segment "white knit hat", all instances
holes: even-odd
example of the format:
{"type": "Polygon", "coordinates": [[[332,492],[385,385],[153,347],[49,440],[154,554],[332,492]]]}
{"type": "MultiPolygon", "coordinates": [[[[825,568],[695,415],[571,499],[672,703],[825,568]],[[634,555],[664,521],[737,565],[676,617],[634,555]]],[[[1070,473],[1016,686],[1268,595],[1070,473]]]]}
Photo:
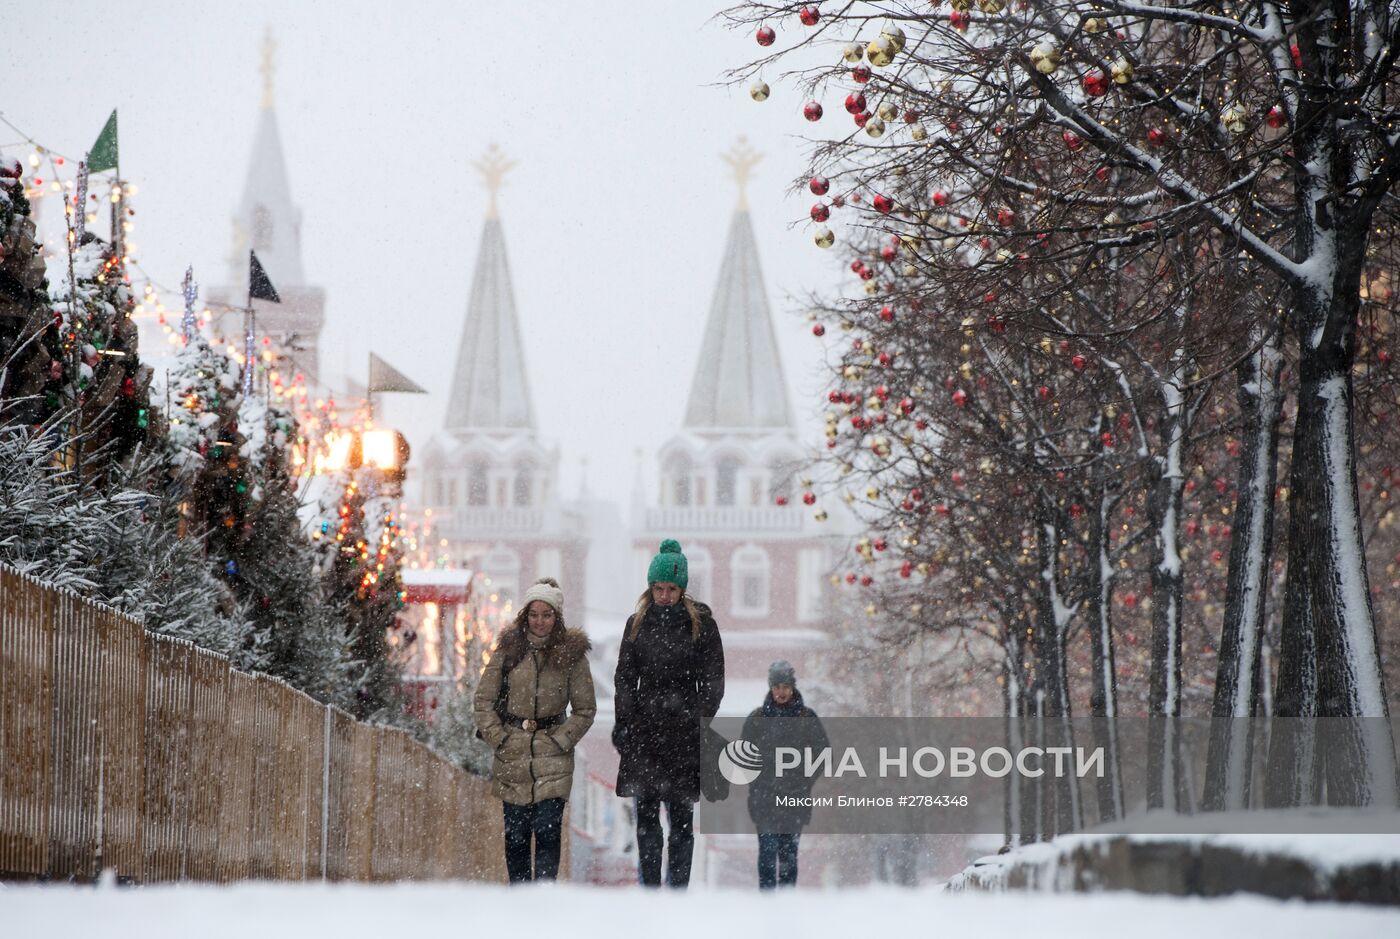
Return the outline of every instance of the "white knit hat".
{"type": "Polygon", "coordinates": [[[555,580],[548,578],[543,578],[525,590],[521,609],[527,609],[532,602],[538,600],[545,602],[553,608],[558,616],[563,617],[564,593],[555,580]]]}

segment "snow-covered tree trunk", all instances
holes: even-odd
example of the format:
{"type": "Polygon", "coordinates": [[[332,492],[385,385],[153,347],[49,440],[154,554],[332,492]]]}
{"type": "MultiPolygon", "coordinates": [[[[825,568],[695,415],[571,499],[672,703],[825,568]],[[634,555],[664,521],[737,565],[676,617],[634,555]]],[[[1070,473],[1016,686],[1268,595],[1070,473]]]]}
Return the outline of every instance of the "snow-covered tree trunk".
{"type": "Polygon", "coordinates": [[[1191,807],[1185,804],[1178,721],[1181,713],[1181,638],[1183,583],[1179,525],[1185,479],[1183,461],[1191,413],[1182,391],[1186,380],[1184,354],[1178,349],[1171,374],[1159,381],[1163,403],[1162,420],[1166,445],[1163,454],[1155,460],[1148,502],[1149,515],[1154,531],[1151,573],[1152,595],[1152,628],[1149,703],[1149,733],[1147,799],[1149,807],[1185,811],[1191,807]]]}
{"type": "Polygon", "coordinates": [[[1098,813],[1101,822],[1123,817],[1124,805],[1117,727],[1118,705],[1111,608],[1115,572],[1109,554],[1109,514],[1113,508],[1114,494],[1108,489],[1103,464],[1100,460],[1093,471],[1093,507],[1089,534],[1086,600],[1091,641],[1092,681],[1090,712],[1095,745],[1106,754],[1106,772],[1097,779],[1098,813]]]}
{"type": "MultiPolygon", "coordinates": [[[[1027,745],[1026,732],[1026,707],[1027,703],[1024,652],[1019,621],[1012,621],[1007,624],[1002,641],[1005,658],[1003,668],[1003,694],[1007,749],[1014,754],[1027,745]]],[[[1006,793],[1003,816],[1007,844],[1025,844],[1034,840],[1033,816],[1028,817],[1027,806],[1033,801],[1029,792],[1031,781],[1017,772],[1006,775],[1006,793]]]]}
{"type": "MultiPolygon", "coordinates": [[[[1374,211],[1384,193],[1348,153],[1329,103],[1314,95],[1300,106],[1296,177],[1295,256],[1304,260],[1303,276],[1295,282],[1290,322],[1298,338],[1300,379],[1290,472],[1289,555],[1276,708],[1279,717],[1345,718],[1324,730],[1325,750],[1310,745],[1312,740],[1290,742],[1293,733],[1274,735],[1281,745],[1270,753],[1270,804],[1308,803],[1324,795],[1328,804],[1397,804],[1395,753],[1389,733],[1367,725],[1388,717],[1361,527],[1355,456],[1353,367],[1362,270],[1374,211]],[[1335,177],[1358,179],[1372,193],[1348,204],[1337,198],[1335,177]]],[[[1340,69],[1333,50],[1319,46],[1318,53],[1324,68],[1340,69]]]]}
{"type": "MultiPolygon", "coordinates": [[[[1037,705],[1043,725],[1042,746],[1073,746],[1072,716],[1066,661],[1066,633],[1076,610],[1065,603],[1060,585],[1060,548],[1061,530],[1054,507],[1047,504],[1047,498],[1037,500],[1036,537],[1040,576],[1037,593],[1036,625],[1032,645],[1035,658],[1037,705]]],[[[1043,792],[1041,834],[1047,838],[1082,827],[1078,791],[1073,780],[1042,776],[1038,781],[1043,792]]]]}
{"type": "Polygon", "coordinates": [[[1259,350],[1238,366],[1237,400],[1244,424],[1232,522],[1227,589],[1209,743],[1204,807],[1209,810],[1248,809],[1261,686],[1261,660],[1274,524],[1274,493],[1276,489],[1280,415],[1284,393],[1278,382],[1282,363],[1281,334],[1276,330],[1261,342],[1259,350]]]}

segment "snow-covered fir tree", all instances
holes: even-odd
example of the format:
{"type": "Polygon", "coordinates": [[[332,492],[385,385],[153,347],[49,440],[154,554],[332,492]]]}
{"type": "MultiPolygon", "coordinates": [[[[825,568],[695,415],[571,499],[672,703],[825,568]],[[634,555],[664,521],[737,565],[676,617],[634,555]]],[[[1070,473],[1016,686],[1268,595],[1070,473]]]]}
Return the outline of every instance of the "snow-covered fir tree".
{"type": "Polygon", "coordinates": [[[246,601],[257,632],[268,635],[266,669],[320,700],[348,707],[353,703],[350,641],[344,616],[326,600],[324,582],[316,575],[318,553],[302,523],[296,482],[288,468],[288,448],[296,430],[293,415],[277,405],[268,406],[255,397],[248,397],[240,409],[241,426],[245,429],[244,453],[256,482],[254,503],[247,517],[248,534],[241,546],[235,588],[246,601]]]}

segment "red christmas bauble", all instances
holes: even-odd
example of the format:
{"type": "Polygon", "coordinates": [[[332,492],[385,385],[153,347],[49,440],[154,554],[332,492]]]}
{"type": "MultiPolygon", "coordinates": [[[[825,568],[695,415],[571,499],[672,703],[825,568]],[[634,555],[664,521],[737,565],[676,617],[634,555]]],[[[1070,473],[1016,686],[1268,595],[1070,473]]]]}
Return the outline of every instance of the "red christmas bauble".
{"type": "Polygon", "coordinates": [[[887,352],[880,352],[878,358],[878,360],[881,366],[887,367],[892,363],[893,359],[892,355],[887,352]]]}
{"type": "Polygon", "coordinates": [[[873,578],[868,575],[863,575],[860,579],[861,586],[868,587],[873,583],[873,578]]]}
{"type": "Polygon", "coordinates": [[[1041,385],[1038,390],[1038,397],[1043,401],[1049,401],[1053,396],[1053,391],[1049,386],[1041,385]]]}
{"type": "Polygon", "coordinates": [[[833,390],[828,393],[828,402],[835,404],[839,404],[842,400],[840,391],[833,390]]]}
{"type": "Polygon", "coordinates": [[[1110,82],[1106,75],[1102,71],[1094,70],[1084,75],[1083,86],[1086,93],[1092,97],[1101,97],[1107,93],[1110,82]]]}
{"type": "Polygon", "coordinates": [[[1076,370],[1082,370],[1088,365],[1086,357],[1081,354],[1077,354],[1072,357],[1071,363],[1076,370]]]}
{"type": "Polygon", "coordinates": [[[831,203],[833,208],[840,208],[844,207],[846,199],[843,195],[838,194],[832,198],[831,203]]]}
{"type": "Polygon", "coordinates": [[[1277,106],[1273,106],[1268,111],[1266,117],[1266,123],[1271,128],[1277,129],[1283,126],[1286,122],[1286,118],[1282,109],[1277,106]]]}
{"type": "Polygon", "coordinates": [[[869,112],[865,111],[861,111],[854,114],[853,117],[854,123],[859,127],[864,127],[871,116],[869,112]]]}
{"type": "Polygon", "coordinates": [[[874,198],[872,203],[874,208],[883,214],[889,214],[894,208],[894,201],[889,197],[883,194],[877,194],[874,198]]]}
{"type": "Polygon", "coordinates": [[[875,394],[878,399],[883,402],[887,400],[889,396],[889,391],[887,386],[883,385],[879,385],[875,390],[875,394]]]}
{"type": "Polygon", "coordinates": [[[812,328],[813,335],[817,337],[822,337],[825,333],[825,328],[823,324],[817,322],[812,328]]]}
{"type": "Polygon", "coordinates": [[[941,190],[935,190],[931,196],[933,204],[937,207],[943,207],[947,205],[948,201],[948,197],[946,193],[941,190]]]}
{"type": "Polygon", "coordinates": [[[902,413],[906,415],[910,414],[915,407],[915,403],[913,399],[909,397],[905,397],[899,402],[899,406],[902,413]]]}
{"type": "Polygon", "coordinates": [[[867,66],[861,65],[857,65],[851,71],[851,76],[854,81],[861,84],[867,83],[872,76],[871,70],[867,66]]]}
{"type": "Polygon", "coordinates": [[[782,495],[778,495],[775,499],[775,504],[779,506],[785,506],[788,502],[787,496],[782,495]]]}
{"type": "Polygon", "coordinates": [[[912,110],[906,110],[903,114],[903,121],[907,124],[912,124],[918,122],[920,116],[919,112],[912,110]]]}
{"type": "Polygon", "coordinates": [[[1083,148],[1083,141],[1076,133],[1067,130],[1061,135],[1066,147],[1071,151],[1076,152],[1083,148]]]}
{"type": "Polygon", "coordinates": [[[845,109],[852,114],[858,114],[866,110],[867,104],[865,96],[859,92],[853,92],[846,97],[845,102],[845,109]]]}
{"type": "Polygon", "coordinates": [[[758,29],[756,33],[756,40],[760,46],[768,47],[772,45],[776,38],[775,32],[771,27],[763,26],[758,29]]]}
{"type": "Polygon", "coordinates": [[[887,547],[887,543],[884,538],[878,537],[873,541],[873,546],[876,551],[884,551],[887,547]]]}
{"type": "Polygon", "coordinates": [[[811,208],[809,213],[812,220],[816,222],[824,222],[828,220],[830,216],[830,211],[827,205],[820,203],[816,203],[811,208]]]}
{"type": "Polygon", "coordinates": [[[1096,170],[1095,175],[1100,182],[1104,182],[1108,181],[1110,173],[1108,166],[1101,166],[1096,170]]]}
{"type": "Polygon", "coordinates": [[[893,262],[896,256],[896,250],[893,246],[887,245],[882,247],[880,253],[883,260],[887,262],[893,262]]]}
{"type": "Polygon", "coordinates": [[[879,315],[882,320],[886,322],[892,322],[894,318],[894,311],[889,305],[885,305],[879,310],[879,315]]]}
{"type": "Polygon", "coordinates": [[[953,393],[952,398],[953,401],[957,406],[962,407],[966,405],[967,397],[966,393],[963,390],[959,389],[953,393]]]}
{"type": "Polygon", "coordinates": [[[1015,214],[1008,208],[1003,207],[998,210],[996,218],[999,225],[1003,227],[1009,227],[1015,222],[1015,214]]]}
{"type": "Polygon", "coordinates": [[[803,7],[799,12],[799,19],[802,24],[810,27],[817,25],[820,19],[820,13],[817,7],[809,5],[803,7]]]}
{"type": "Polygon", "coordinates": [[[809,101],[804,105],[803,114],[806,119],[811,122],[815,122],[820,120],[824,113],[822,105],[816,101],[809,101]]]}
{"type": "Polygon", "coordinates": [[[815,504],[816,500],[815,493],[808,491],[803,493],[802,499],[804,503],[809,506],[815,504]]]}
{"type": "Polygon", "coordinates": [[[809,189],[814,195],[823,196],[828,193],[830,186],[829,181],[823,176],[813,176],[809,182],[809,189]]]}
{"type": "Polygon", "coordinates": [[[906,560],[901,564],[900,571],[900,577],[908,579],[912,574],[913,566],[911,561],[906,560]]]}
{"type": "Polygon", "coordinates": [[[970,14],[966,12],[954,10],[949,13],[949,22],[953,29],[965,32],[970,24],[970,14]]]}
{"type": "MultiPolygon", "coordinates": [[[[850,269],[855,273],[859,274],[865,267],[864,263],[861,260],[857,259],[851,262],[850,269]]],[[[857,348],[859,348],[859,340],[857,340],[857,348]]]]}
{"type": "Polygon", "coordinates": [[[921,488],[913,488],[910,493],[910,497],[916,501],[921,501],[923,498],[923,492],[921,488]]]}
{"type": "Polygon", "coordinates": [[[1159,128],[1154,127],[1148,131],[1147,138],[1149,145],[1156,147],[1164,145],[1167,141],[1167,136],[1165,132],[1159,128]]]}

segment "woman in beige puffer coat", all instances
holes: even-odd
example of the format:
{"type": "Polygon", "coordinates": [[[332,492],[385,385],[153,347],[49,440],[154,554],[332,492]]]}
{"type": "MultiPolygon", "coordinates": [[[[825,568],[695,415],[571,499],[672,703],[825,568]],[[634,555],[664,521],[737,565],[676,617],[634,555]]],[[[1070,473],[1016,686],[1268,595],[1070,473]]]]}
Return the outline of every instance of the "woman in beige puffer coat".
{"type": "Polygon", "coordinates": [[[514,624],[501,635],[478,685],[473,706],[480,735],[495,752],[493,775],[495,793],[503,800],[506,861],[510,883],[557,878],[564,804],[570,792],[574,767],[574,748],[593,723],[596,711],[595,693],[587,657],[590,643],[583,631],[565,627],[563,616],[564,594],[555,581],[545,578],[528,588],[514,624]],[[531,865],[531,835],[535,843],[531,865]]]}

